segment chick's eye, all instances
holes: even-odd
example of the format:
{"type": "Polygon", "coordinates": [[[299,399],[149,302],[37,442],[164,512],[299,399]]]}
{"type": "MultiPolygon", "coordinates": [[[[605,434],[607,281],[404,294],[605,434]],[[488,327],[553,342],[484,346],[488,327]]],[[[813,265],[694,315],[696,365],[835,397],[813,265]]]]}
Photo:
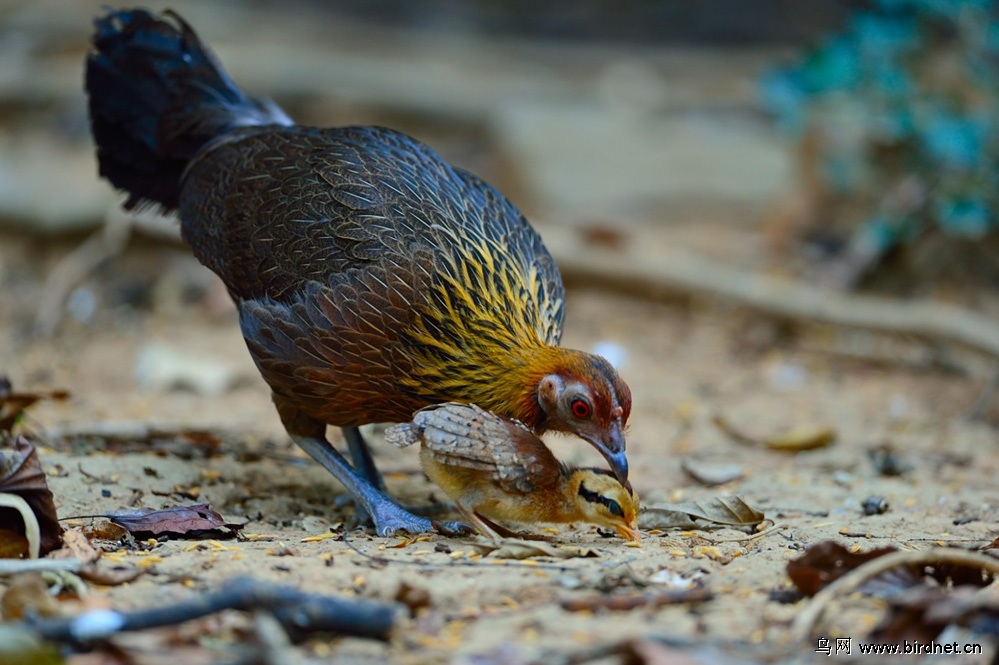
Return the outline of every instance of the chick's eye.
{"type": "Polygon", "coordinates": [[[574,399],[571,404],[571,411],[576,418],[582,419],[586,419],[590,417],[592,410],[590,405],[586,400],[580,398],[574,399]]]}
{"type": "Polygon", "coordinates": [[[624,514],[622,509],[620,505],[617,501],[611,499],[607,499],[602,501],[612,515],[623,518],[624,514]]]}

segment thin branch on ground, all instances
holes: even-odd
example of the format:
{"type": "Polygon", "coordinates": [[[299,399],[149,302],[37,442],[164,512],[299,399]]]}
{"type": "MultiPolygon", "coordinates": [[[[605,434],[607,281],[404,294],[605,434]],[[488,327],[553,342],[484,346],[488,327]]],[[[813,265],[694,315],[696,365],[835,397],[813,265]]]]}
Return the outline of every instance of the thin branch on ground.
{"type": "Polygon", "coordinates": [[[382,640],[389,638],[397,610],[395,605],[325,596],[300,591],[294,588],[261,582],[240,576],[228,582],[220,589],[189,600],[132,612],[120,612],[108,610],[92,610],[71,618],[42,618],[30,620],[26,625],[45,640],[73,644],[85,644],[104,639],[120,632],[142,630],[179,624],[225,610],[255,611],[262,610],[270,612],[293,640],[300,640],[313,633],[324,632],[382,640]]]}
{"type": "Polygon", "coordinates": [[[58,571],[79,572],[84,566],[83,562],[74,558],[68,559],[0,559],[0,577],[24,573],[32,573],[58,571]]]}
{"type": "Polygon", "coordinates": [[[731,542],[746,543],[761,539],[789,528],[785,525],[779,525],[775,524],[770,520],[766,520],[771,522],[771,526],[754,534],[740,537],[725,538],[715,539],[705,535],[699,537],[713,544],[729,543],[731,542]]]}

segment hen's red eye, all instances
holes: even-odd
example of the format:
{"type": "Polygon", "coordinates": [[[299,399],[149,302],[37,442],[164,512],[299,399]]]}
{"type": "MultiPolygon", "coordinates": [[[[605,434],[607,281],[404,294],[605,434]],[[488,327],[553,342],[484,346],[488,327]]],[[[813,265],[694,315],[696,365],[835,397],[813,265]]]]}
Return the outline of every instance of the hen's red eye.
{"type": "Polygon", "coordinates": [[[591,406],[586,400],[580,399],[576,399],[571,404],[571,409],[573,414],[576,418],[583,419],[589,418],[591,414],[591,406]]]}

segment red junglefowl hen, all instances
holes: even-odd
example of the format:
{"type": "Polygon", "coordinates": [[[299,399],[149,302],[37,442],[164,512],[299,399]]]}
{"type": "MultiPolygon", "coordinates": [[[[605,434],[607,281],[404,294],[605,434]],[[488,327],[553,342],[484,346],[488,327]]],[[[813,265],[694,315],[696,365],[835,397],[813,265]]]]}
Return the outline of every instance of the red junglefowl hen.
{"type": "Polygon", "coordinates": [[[119,9],[95,20],[94,50],[87,57],[86,88],[100,174],[127,194],[126,209],[146,204],[179,211],[182,233],[197,258],[223,280],[238,308],[242,333],[255,363],[271,390],[280,418],[292,439],[340,480],[380,533],[429,531],[435,525],[390,501],[358,427],[366,423],[408,421],[416,410],[440,402],[474,403],[534,429],[575,433],[600,450],[621,482],[627,479],[624,430],[631,407],[630,391],[613,367],[600,356],[558,347],[563,327],[563,288],[559,272],[537,233],[515,206],[488,183],[447,163],[429,147],[395,130],[361,126],[322,129],[297,125],[271,101],[248,96],[235,85],[190,27],[176,14],[119,9]],[[325,438],[326,425],[341,427],[351,452],[353,467],[325,438]]]}
{"type": "Polygon", "coordinates": [[[629,484],[623,484],[606,470],[591,468],[572,468],[560,463],[540,438],[523,424],[467,404],[447,403],[419,410],[409,423],[394,426],[386,432],[386,439],[399,447],[421,443],[420,460],[426,475],[453,500],[464,517],[485,535],[495,540],[502,536],[518,535],[494,523],[492,519],[529,523],[542,522],[561,523],[586,522],[613,528],[622,537],[635,542],[641,539],[637,527],[638,497],[629,484]]]}

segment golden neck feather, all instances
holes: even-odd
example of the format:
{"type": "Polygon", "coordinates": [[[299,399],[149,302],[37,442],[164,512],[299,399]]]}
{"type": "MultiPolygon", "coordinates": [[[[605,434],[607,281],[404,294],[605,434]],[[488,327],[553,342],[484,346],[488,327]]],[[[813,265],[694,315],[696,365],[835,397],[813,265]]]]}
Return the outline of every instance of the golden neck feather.
{"type": "Polygon", "coordinates": [[[556,321],[550,313],[555,305],[544,290],[537,287],[533,270],[525,275],[515,261],[494,260],[495,247],[483,245],[474,260],[441,260],[434,284],[428,289],[426,304],[419,308],[405,336],[409,338],[408,351],[413,367],[411,374],[402,379],[404,386],[432,401],[467,401],[502,415],[518,419],[536,430],[544,430],[544,415],[537,401],[536,390],[541,378],[548,374],[561,372],[579,362],[587,354],[551,345],[558,338],[556,321]]]}

